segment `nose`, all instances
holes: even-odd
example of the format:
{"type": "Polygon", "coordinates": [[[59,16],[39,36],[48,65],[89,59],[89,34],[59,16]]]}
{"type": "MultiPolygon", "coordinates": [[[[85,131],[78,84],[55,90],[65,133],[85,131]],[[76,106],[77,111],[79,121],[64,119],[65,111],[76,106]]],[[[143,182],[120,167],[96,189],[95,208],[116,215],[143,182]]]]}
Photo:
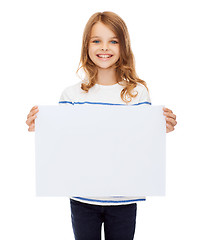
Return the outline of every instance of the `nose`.
{"type": "Polygon", "coordinates": [[[102,48],[102,51],[107,51],[109,49],[105,48],[102,48]]]}
{"type": "Polygon", "coordinates": [[[103,44],[101,49],[103,50],[101,51],[107,51],[108,49],[107,44],[103,43],[105,44],[103,44]]]}

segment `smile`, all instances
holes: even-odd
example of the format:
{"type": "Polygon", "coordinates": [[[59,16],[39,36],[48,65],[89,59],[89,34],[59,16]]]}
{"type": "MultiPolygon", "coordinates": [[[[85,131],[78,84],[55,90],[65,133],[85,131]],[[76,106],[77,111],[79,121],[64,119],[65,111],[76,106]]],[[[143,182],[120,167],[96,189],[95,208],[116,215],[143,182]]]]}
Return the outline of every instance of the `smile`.
{"type": "Polygon", "coordinates": [[[110,58],[114,55],[106,54],[98,54],[97,57],[105,59],[103,58],[110,58]]]}

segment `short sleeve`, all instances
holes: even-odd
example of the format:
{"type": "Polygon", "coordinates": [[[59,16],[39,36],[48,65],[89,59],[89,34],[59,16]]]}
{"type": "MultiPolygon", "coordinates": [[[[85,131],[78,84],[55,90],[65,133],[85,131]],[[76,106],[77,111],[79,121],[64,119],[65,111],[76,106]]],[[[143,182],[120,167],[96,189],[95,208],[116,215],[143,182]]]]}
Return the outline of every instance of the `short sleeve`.
{"type": "Polygon", "coordinates": [[[70,97],[69,96],[68,89],[65,89],[62,93],[60,97],[59,104],[67,104],[72,103],[72,101],[70,97]]]}
{"type": "Polygon", "coordinates": [[[145,102],[151,104],[151,101],[149,93],[146,87],[145,86],[141,84],[141,91],[139,95],[139,102],[145,102]]]}

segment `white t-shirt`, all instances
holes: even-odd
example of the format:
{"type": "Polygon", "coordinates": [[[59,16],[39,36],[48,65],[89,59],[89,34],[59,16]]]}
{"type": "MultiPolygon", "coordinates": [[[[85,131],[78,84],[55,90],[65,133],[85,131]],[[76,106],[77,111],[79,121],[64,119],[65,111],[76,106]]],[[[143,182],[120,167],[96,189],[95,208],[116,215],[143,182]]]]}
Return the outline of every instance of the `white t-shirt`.
{"type": "MultiPolygon", "coordinates": [[[[62,93],[60,99],[59,104],[87,104],[110,105],[126,105],[126,104],[121,98],[120,94],[124,86],[117,83],[113,85],[102,85],[96,84],[91,88],[89,89],[88,93],[81,89],[81,85],[82,81],[78,83],[73,85],[66,88],[62,93]]],[[[121,196],[97,197],[93,197],[89,198],[80,196],[76,197],[76,196],[70,198],[81,202],[98,205],[118,205],[135,203],[137,202],[146,200],[146,197],[127,197],[121,196]]],[[[133,98],[131,102],[127,105],[135,105],[147,104],[151,105],[151,101],[147,90],[145,86],[137,82],[137,85],[133,93],[139,92],[138,93],[137,97],[133,98]]]]}

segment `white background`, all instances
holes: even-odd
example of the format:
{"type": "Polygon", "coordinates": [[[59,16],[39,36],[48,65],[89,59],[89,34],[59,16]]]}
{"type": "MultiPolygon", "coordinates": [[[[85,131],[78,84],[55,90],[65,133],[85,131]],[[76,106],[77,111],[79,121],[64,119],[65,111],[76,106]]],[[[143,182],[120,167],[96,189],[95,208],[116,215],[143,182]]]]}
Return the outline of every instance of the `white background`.
{"type": "Polygon", "coordinates": [[[71,1],[21,0],[17,1],[3,0],[0,4],[0,101],[1,105],[0,132],[1,139],[0,164],[0,213],[1,239],[37,239],[41,240],[50,239],[73,239],[73,231],[71,226],[70,207],[68,198],[35,197],[35,178],[34,133],[27,132],[26,117],[32,106],[40,104],[47,105],[57,104],[64,88],[79,81],[75,74],[79,62],[83,28],[90,16],[97,11],[114,11],[124,19],[130,32],[132,48],[136,59],[137,74],[148,83],[152,103],[156,105],[163,104],[174,111],[177,116],[178,123],[174,132],[167,134],[167,188],[165,197],[148,197],[146,202],[138,203],[137,222],[135,238],[147,240],[158,239],[200,239],[205,240],[210,239],[209,224],[210,209],[209,205],[210,199],[209,184],[210,180],[209,167],[209,137],[210,133],[209,124],[209,85],[210,75],[209,70],[210,64],[209,9],[207,0],[191,1],[183,0],[171,1],[167,0],[117,1],[108,0],[104,1],[71,1]]]}

